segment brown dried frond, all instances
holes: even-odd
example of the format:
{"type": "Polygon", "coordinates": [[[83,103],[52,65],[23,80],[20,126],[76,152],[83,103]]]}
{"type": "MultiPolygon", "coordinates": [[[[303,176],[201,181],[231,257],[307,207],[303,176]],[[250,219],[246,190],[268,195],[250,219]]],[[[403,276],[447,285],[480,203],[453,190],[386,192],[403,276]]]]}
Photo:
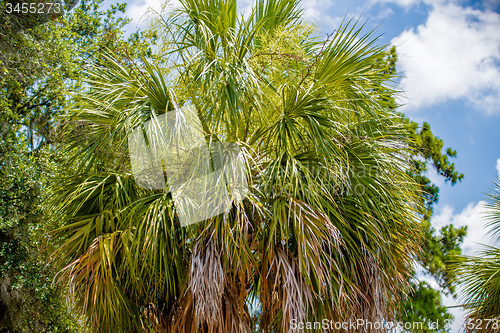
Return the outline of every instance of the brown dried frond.
{"type": "Polygon", "coordinates": [[[210,332],[215,330],[216,327],[220,327],[223,320],[221,311],[222,297],[224,292],[225,274],[221,262],[220,255],[217,251],[212,238],[204,245],[199,242],[195,246],[191,260],[190,273],[189,275],[190,279],[189,289],[193,295],[194,307],[194,319],[195,323],[203,323],[207,325],[210,332]]]}

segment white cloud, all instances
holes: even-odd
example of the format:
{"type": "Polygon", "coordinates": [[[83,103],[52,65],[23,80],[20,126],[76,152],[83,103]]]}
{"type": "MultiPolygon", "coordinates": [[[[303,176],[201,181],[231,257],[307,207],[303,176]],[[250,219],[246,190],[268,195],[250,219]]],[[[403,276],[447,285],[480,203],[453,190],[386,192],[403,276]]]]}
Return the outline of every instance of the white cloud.
{"type": "Polygon", "coordinates": [[[433,184],[439,187],[445,184],[445,181],[443,176],[439,175],[435,168],[431,165],[430,165],[427,171],[426,176],[428,177],[432,184],[433,184]]]}
{"type": "Polygon", "coordinates": [[[498,172],[498,177],[500,177],[500,157],[497,161],[496,168],[498,172]]]}
{"type": "Polygon", "coordinates": [[[255,1],[253,0],[239,0],[237,4],[238,5],[238,9],[243,13],[244,17],[248,18],[251,15],[253,7],[255,3],[255,1]]]}
{"type": "Polygon", "coordinates": [[[333,30],[337,29],[342,21],[343,17],[333,17],[328,14],[330,12],[334,12],[334,10],[328,10],[332,7],[334,0],[303,0],[300,4],[304,10],[305,18],[331,31],[326,31],[331,33],[333,30]]]}
{"type": "MultiPolygon", "coordinates": [[[[139,27],[142,27],[147,24],[150,17],[155,12],[161,12],[162,5],[165,4],[165,0],[135,0],[129,2],[127,6],[127,10],[125,14],[128,18],[132,19],[132,22],[128,24],[131,30],[134,31],[139,27]]],[[[180,7],[180,0],[168,0],[166,6],[171,10],[175,9],[180,7]]]]}
{"type": "Polygon", "coordinates": [[[474,145],[474,140],[471,134],[468,134],[468,138],[471,145],[474,145]]]}
{"type": "MultiPolygon", "coordinates": [[[[418,5],[422,3],[429,5],[433,5],[451,3],[459,4],[465,2],[465,0],[371,0],[370,3],[372,5],[376,3],[394,3],[407,10],[414,5],[418,5]]],[[[495,11],[500,8],[500,2],[497,0],[484,0],[479,3],[475,3],[474,6],[479,6],[484,9],[489,9],[487,10],[495,11]]]]}
{"type": "Polygon", "coordinates": [[[394,14],[394,11],[390,8],[386,8],[377,14],[377,20],[385,19],[394,14]]]}
{"type": "Polygon", "coordinates": [[[452,224],[456,227],[468,226],[467,234],[462,245],[462,253],[466,255],[471,255],[482,248],[482,244],[496,245],[487,232],[487,230],[484,226],[486,221],[484,218],[486,210],[486,201],[481,201],[476,204],[472,202],[458,214],[454,214],[454,211],[452,207],[448,205],[444,205],[444,206],[437,215],[433,216],[432,223],[437,229],[445,225],[452,224]]]}
{"type": "Polygon", "coordinates": [[[402,7],[407,9],[417,4],[423,3],[431,5],[440,4],[446,2],[446,0],[372,0],[371,3],[373,4],[378,2],[379,3],[394,3],[402,7]]]}
{"type": "MultiPolygon", "coordinates": [[[[462,254],[467,255],[472,255],[476,254],[483,249],[483,244],[499,246],[498,241],[497,243],[487,234],[487,230],[484,226],[485,221],[484,217],[486,212],[486,201],[481,201],[476,204],[472,202],[468,204],[466,208],[456,215],[453,209],[450,205],[444,205],[440,212],[432,218],[432,223],[434,227],[438,229],[444,225],[453,224],[455,227],[468,226],[467,234],[462,245],[462,254]]],[[[462,331],[460,328],[465,322],[465,313],[463,309],[459,307],[455,307],[448,310],[456,317],[451,328],[451,333],[458,333],[462,331]]],[[[442,295],[444,306],[456,306],[460,304],[459,300],[455,299],[450,296],[442,295]]],[[[418,277],[427,281],[434,279],[431,276],[420,274],[418,277]]],[[[435,281],[430,285],[435,286],[435,281]]]]}
{"type": "MultiPolygon", "coordinates": [[[[486,12],[458,6],[452,3],[443,4],[435,0],[426,22],[415,29],[406,30],[397,38],[393,42],[398,48],[399,59],[398,64],[405,76],[401,82],[401,88],[406,92],[402,101],[407,104],[407,110],[431,105],[443,101],[463,98],[478,108],[490,113],[500,112],[500,34],[500,15],[493,12],[486,12]]],[[[411,0],[395,0],[399,3],[416,2],[411,0]]]]}

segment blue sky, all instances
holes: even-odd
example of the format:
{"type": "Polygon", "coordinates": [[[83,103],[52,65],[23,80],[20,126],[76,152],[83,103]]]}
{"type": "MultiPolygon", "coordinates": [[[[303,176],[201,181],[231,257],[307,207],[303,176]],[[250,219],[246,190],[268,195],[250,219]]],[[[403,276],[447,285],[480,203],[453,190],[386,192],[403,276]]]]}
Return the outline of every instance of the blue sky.
{"type": "MultiPolygon", "coordinates": [[[[368,19],[368,27],[378,27],[377,33],[383,34],[383,43],[396,45],[399,57],[397,67],[403,76],[399,87],[406,92],[399,100],[406,105],[401,109],[414,120],[420,123],[425,121],[430,123],[434,134],[444,140],[445,147],[451,147],[459,153],[453,160],[458,171],[465,174],[465,180],[454,186],[445,183],[432,172],[428,175],[440,188],[440,198],[435,210],[433,223],[437,228],[450,223],[469,226],[469,234],[464,243],[465,254],[473,254],[478,244],[489,242],[484,230],[482,216],[487,195],[492,187],[492,183],[500,173],[500,0],[467,1],[453,0],[355,0],[351,1],[331,0],[303,0],[302,5],[309,20],[316,22],[321,32],[326,34],[336,29],[344,17],[361,17],[361,21],[368,19]]],[[[127,15],[133,18],[132,30],[149,7],[158,8],[161,0],[137,0],[129,2],[127,15]]],[[[252,0],[240,0],[243,7],[251,5],[252,0]]],[[[450,299],[444,299],[447,305],[456,304],[450,299]]],[[[455,308],[454,312],[460,320],[461,314],[455,308]]],[[[171,1],[174,6],[179,2],[171,1]]]]}

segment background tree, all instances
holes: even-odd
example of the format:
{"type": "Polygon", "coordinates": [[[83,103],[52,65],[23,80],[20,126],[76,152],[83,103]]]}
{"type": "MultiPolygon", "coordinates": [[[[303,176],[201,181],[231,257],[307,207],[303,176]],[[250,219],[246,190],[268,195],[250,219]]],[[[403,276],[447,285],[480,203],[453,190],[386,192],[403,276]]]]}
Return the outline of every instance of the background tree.
{"type": "Polygon", "coordinates": [[[80,89],[79,83],[84,67],[94,60],[94,55],[104,48],[127,49],[133,54],[134,50],[140,47],[136,35],[128,42],[124,42],[121,28],[128,21],[118,16],[125,11],[125,5],[116,5],[105,11],[100,10],[103,1],[87,1],[73,11],[52,21],[31,28],[19,26],[5,10],[6,2],[2,0],[0,7],[0,225],[0,332],[43,332],[82,331],[75,318],[67,315],[65,301],[61,289],[54,286],[53,281],[55,272],[52,265],[47,265],[47,253],[44,249],[43,233],[49,228],[46,216],[48,203],[50,196],[49,179],[60,172],[59,168],[64,157],[54,144],[55,132],[55,117],[63,113],[71,103],[68,92],[80,89]]]}
{"type": "MultiPolygon", "coordinates": [[[[431,330],[427,322],[439,323],[438,331],[446,331],[445,324],[454,318],[442,303],[442,294],[456,296],[455,289],[455,274],[451,269],[454,256],[462,254],[460,246],[467,232],[467,227],[456,228],[452,225],[443,226],[438,232],[431,226],[431,220],[433,213],[433,207],[438,201],[439,188],[431,182],[427,175],[429,168],[434,168],[438,175],[444,177],[445,181],[454,185],[463,179],[464,175],[457,172],[454,163],[450,163],[449,158],[456,157],[457,152],[448,147],[443,154],[443,141],[434,135],[429,124],[424,122],[422,126],[412,121],[406,115],[400,114],[404,121],[410,124],[411,144],[414,149],[414,153],[412,163],[414,167],[410,169],[409,173],[421,187],[420,197],[424,207],[422,215],[424,236],[423,249],[420,255],[416,259],[422,272],[433,277],[440,287],[437,291],[426,282],[420,281],[415,271],[410,281],[411,289],[406,291],[409,297],[403,302],[401,319],[405,322],[424,322],[423,329],[417,329],[416,332],[425,332],[436,331],[433,326],[431,330]]],[[[396,46],[390,49],[378,59],[378,65],[385,74],[397,75],[396,67],[397,59],[396,46]]],[[[398,106],[392,94],[381,95],[380,103],[392,110],[396,110],[398,106]]],[[[386,88],[383,84],[379,89],[384,92],[386,88]]]]}
{"type": "MultiPolygon", "coordinates": [[[[461,245],[467,232],[467,227],[455,228],[452,224],[444,226],[438,232],[431,226],[431,220],[433,213],[433,206],[438,200],[439,188],[432,183],[426,175],[429,166],[435,168],[438,174],[454,185],[463,179],[464,175],[457,172],[453,163],[448,162],[448,157],[456,157],[456,152],[448,148],[445,154],[442,153],[443,141],[432,134],[429,124],[424,123],[420,130],[414,122],[417,154],[413,160],[414,166],[412,175],[422,188],[421,198],[425,208],[423,215],[424,239],[423,250],[417,260],[423,272],[433,277],[438,284],[440,288],[436,290],[427,283],[418,279],[416,271],[411,283],[413,288],[409,293],[409,299],[403,303],[403,314],[402,319],[407,322],[439,323],[438,331],[446,332],[446,323],[451,323],[453,317],[442,303],[442,294],[449,295],[456,297],[455,286],[455,274],[451,269],[454,257],[461,254],[461,245]]],[[[422,332],[436,331],[432,326],[424,325],[422,332]]]]}

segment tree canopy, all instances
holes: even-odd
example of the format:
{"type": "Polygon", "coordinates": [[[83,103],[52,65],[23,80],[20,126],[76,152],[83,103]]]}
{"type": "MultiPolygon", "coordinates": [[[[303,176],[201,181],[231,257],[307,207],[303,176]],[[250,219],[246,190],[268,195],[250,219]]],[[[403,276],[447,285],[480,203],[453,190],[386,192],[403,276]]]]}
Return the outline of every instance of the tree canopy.
{"type": "Polygon", "coordinates": [[[45,234],[49,228],[47,207],[51,195],[50,185],[64,159],[56,146],[56,117],[65,113],[72,101],[68,92],[80,89],[80,80],[85,66],[94,61],[95,54],[104,48],[135,50],[139,48],[132,38],[129,42],[125,40],[121,29],[127,21],[116,15],[125,11],[125,5],[116,5],[105,11],[101,10],[102,1],[87,1],[74,10],[54,20],[31,27],[24,26],[20,28],[5,11],[7,2],[0,1],[0,210],[0,332],[40,332],[83,331],[77,317],[67,314],[63,290],[54,284],[55,266],[48,263],[45,234]]]}

